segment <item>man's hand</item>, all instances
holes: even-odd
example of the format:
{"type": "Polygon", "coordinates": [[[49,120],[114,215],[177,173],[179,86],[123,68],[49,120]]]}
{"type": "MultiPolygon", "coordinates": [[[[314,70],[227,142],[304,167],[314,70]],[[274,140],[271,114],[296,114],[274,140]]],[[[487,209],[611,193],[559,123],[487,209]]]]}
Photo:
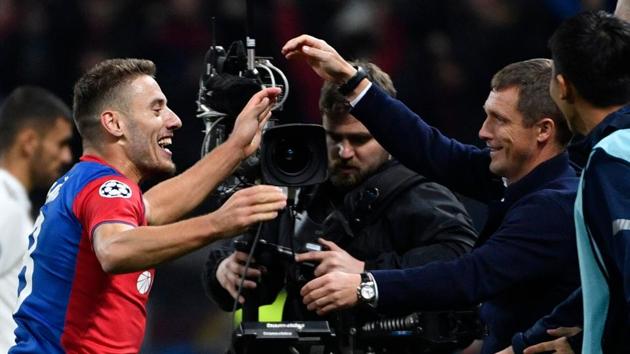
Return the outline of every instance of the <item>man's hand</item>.
{"type": "Polygon", "coordinates": [[[630,22],[630,0],[618,0],[614,14],[617,17],[625,21],[630,22]]]}
{"type": "Polygon", "coordinates": [[[319,315],[324,315],[331,311],[352,307],[357,304],[358,300],[356,291],[361,282],[361,278],[360,274],[352,274],[340,272],[332,272],[309,282],[300,290],[303,297],[303,303],[307,306],[308,310],[315,311],[319,315]]]}
{"type": "Polygon", "coordinates": [[[271,109],[275,103],[277,97],[281,92],[280,88],[275,87],[273,88],[267,88],[260,91],[254,95],[252,97],[236,119],[233,129],[228,141],[234,143],[238,148],[242,148],[245,157],[251,155],[260,146],[262,128],[267,121],[271,116],[271,109]]]}
{"type": "Polygon", "coordinates": [[[312,251],[296,255],[296,262],[313,261],[320,263],[314,270],[314,275],[318,277],[334,271],[339,271],[349,273],[360,273],[364,271],[364,262],[358,260],[353,257],[334,243],[320,238],[318,242],[328,248],[328,250],[322,251],[312,251]]]}
{"type": "Polygon", "coordinates": [[[525,354],[541,353],[550,351],[559,354],[574,354],[574,353],[567,339],[567,338],[575,335],[582,331],[580,327],[560,327],[559,328],[547,330],[547,333],[553,336],[559,337],[558,339],[537,344],[526,348],[523,352],[525,354]]]}
{"type": "MultiPolygon", "coordinates": [[[[232,297],[236,298],[241,280],[244,272],[248,254],[240,251],[236,251],[223,260],[219,265],[216,272],[217,279],[223,288],[227,290],[232,297]]],[[[249,279],[259,278],[262,274],[262,270],[250,265],[247,271],[243,284],[243,288],[253,289],[257,286],[256,282],[249,279]]],[[[239,303],[243,304],[246,301],[242,295],[238,299],[239,303]]]]}
{"type": "Polygon", "coordinates": [[[302,35],[288,41],[282,49],[282,54],[288,59],[299,58],[303,58],[320,77],[327,81],[331,81],[340,84],[345,82],[349,79],[356,73],[356,69],[346,61],[329,45],[324,41],[308,35],[302,35]]]}
{"type": "Polygon", "coordinates": [[[286,197],[279,187],[263,185],[258,185],[237,191],[217,210],[210,214],[212,218],[212,222],[217,232],[220,237],[230,237],[243,232],[252,224],[273,219],[278,216],[278,211],[286,206],[286,197]]]}
{"type": "Polygon", "coordinates": [[[501,352],[494,353],[497,354],[514,354],[514,352],[512,346],[506,348],[505,349],[500,351],[501,352]]]}

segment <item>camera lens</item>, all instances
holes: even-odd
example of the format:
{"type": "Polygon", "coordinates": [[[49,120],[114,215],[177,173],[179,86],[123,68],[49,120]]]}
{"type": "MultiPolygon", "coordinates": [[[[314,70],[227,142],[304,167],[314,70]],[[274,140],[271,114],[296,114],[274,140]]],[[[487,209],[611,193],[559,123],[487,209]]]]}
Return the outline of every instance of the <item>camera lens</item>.
{"type": "Polygon", "coordinates": [[[273,163],[284,173],[288,175],[295,175],[300,173],[309,166],[310,156],[308,149],[304,144],[292,139],[281,139],[276,146],[272,153],[273,163]]]}
{"type": "Polygon", "coordinates": [[[273,185],[293,187],[298,186],[306,186],[321,183],[326,180],[327,160],[325,141],[325,131],[321,125],[295,123],[282,125],[270,128],[264,132],[261,144],[260,165],[264,182],[273,185]]]}

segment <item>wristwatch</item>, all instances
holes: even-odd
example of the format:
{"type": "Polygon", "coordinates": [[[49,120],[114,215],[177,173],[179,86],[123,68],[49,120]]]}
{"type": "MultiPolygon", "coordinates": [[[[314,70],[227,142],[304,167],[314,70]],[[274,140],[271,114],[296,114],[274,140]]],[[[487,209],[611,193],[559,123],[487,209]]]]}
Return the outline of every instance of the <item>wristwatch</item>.
{"type": "Polygon", "coordinates": [[[357,288],[357,292],[358,302],[361,304],[366,304],[372,307],[376,307],[377,299],[377,289],[376,284],[370,274],[364,271],[361,275],[361,283],[357,288]]]}
{"type": "Polygon", "coordinates": [[[341,95],[346,96],[352,92],[360,83],[363,79],[367,77],[367,73],[363,67],[359,66],[354,66],[357,70],[355,74],[346,82],[338,87],[338,90],[341,95]]]}

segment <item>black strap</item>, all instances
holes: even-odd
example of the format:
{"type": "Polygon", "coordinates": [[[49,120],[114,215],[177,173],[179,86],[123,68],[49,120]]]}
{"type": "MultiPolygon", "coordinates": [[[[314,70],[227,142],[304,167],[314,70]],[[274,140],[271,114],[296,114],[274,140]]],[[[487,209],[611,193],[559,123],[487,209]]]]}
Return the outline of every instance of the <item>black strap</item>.
{"type": "Polygon", "coordinates": [[[352,92],[360,83],[363,79],[367,77],[367,73],[363,68],[359,66],[354,66],[357,70],[355,74],[345,83],[339,86],[338,90],[341,95],[346,96],[352,92]]]}

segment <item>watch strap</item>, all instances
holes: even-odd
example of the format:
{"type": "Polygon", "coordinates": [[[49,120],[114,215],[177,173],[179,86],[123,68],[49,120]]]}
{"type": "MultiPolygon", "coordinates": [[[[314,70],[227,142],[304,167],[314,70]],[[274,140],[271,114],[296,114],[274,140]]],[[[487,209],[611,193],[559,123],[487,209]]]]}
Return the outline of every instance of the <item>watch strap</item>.
{"type": "Polygon", "coordinates": [[[358,303],[367,305],[372,308],[375,308],[378,301],[378,292],[376,284],[372,276],[368,271],[360,273],[361,278],[361,282],[357,288],[358,303]],[[366,285],[372,288],[374,292],[374,297],[370,299],[363,298],[361,291],[366,285]]]}
{"type": "Polygon", "coordinates": [[[363,79],[367,77],[367,73],[363,67],[359,66],[354,66],[357,70],[355,74],[346,82],[338,87],[339,94],[346,96],[352,92],[360,83],[363,79]]]}

